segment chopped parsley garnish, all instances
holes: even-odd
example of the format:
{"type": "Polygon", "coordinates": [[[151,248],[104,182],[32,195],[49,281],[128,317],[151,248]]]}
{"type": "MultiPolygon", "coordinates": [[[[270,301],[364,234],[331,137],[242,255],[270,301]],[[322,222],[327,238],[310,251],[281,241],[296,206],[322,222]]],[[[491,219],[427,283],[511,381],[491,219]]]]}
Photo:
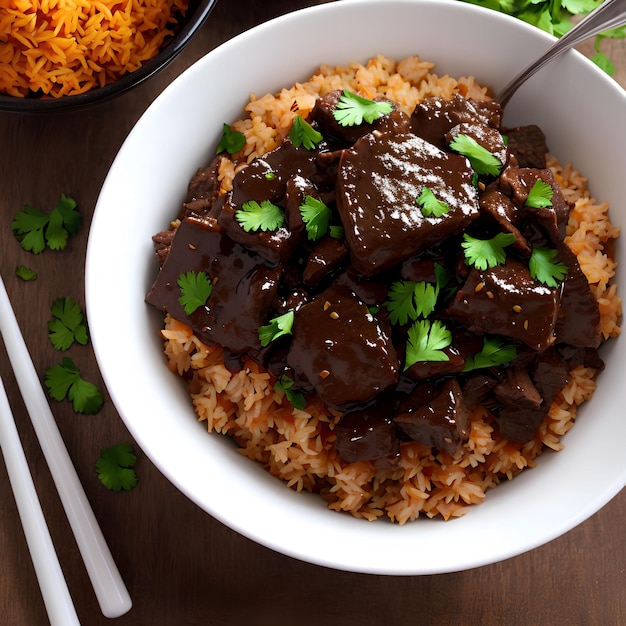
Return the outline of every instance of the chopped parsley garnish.
{"type": "Polygon", "coordinates": [[[343,226],[337,225],[331,225],[329,228],[329,234],[331,238],[339,240],[345,238],[345,231],[343,226]]]}
{"type": "Polygon", "coordinates": [[[477,269],[482,270],[494,267],[505,262],[506,258],[505,248],[515,242],[515,235],[508,233],[500,233],[490,239],[485,240],[477,239],[465,233],[461,245],[463,248],[467,265],[474,265],[477,269]]]}
{"type": "Polygon", "coordinates": [[[440,217],[449,212],[450,208],[448,204],[442,201],[438,200],[432,191],[428,187],[424,187],[421,194],[416,200],[416,202],[420,208],[423,216],[426,217],[440,217]]]}
{"type": "Polygon", "coordinates": [[[95,465],[98,477],[102,484],[109,489],[117,492],[121,490],[129,491],[135,487],[138,481],[134,468],[137,458],[133,451],[132,445],[127,443],[121,443],[101,450],[100,455],[95,465]]]}
{"type": "Polygon", "coordinates": [[[246,136],[241,132],[232,130],[230,126],[226,122],[223,126],[222,136],[216,150],[216,154],[223,152],[227,152],[230,154],[234,154],[240,151],[246,145],[246,136]]]}
{"type": "Polygon", "coordinates": [[[463,134],[459,134],[450,142],[449,147],[460,154],[464,156],[469,160],[472,167],[477,174],[482,175],[498,176],[502,167],[500,160],[470,136],[463,134]]]}
{"type": "Polygon", "coordinates": [[[282,226],[285,218],[283,210],[278,206],[268,200],[264,200],[260,204],[255,201],[249,201],[244,203],[241,208],[235,212],[235,218],[246,232],[257,231],[272,231],[276,230],[282,226]]]}
{"type": "Polygon", "coordinates": [[[333,113],[334,119],[342,126],[360,126],[363,122],[372,123],[384,115],[392,112],[393,108],[391,103],[386,101],[378,102],[364,98],[348,90],[343,90],[342,96],[338,100],[336,107],[333,113]]]}
{"type": "Polygon", "coordinates": [[[564,279],[568,272],[568,268],[565,264],[558,260],[558,253],[556,249],[543,247],[537,247],[532,251],[529,263],[529,268],[532,278],[550,287],[555,287],[564,279]]]}
{"type": "Polygon", "coordinates": [[[298,114],[294,119],[289,134],[292,144],[296,147],[302,146],[308,150],[313,150],[323,139],[323,135],[316,130],[303,118],[298,114]]]}
{"type": "Polygon", "coordinates": [[[48,323],[49,338],[54,348],[61,351],[69,349],[75,341],[82,345],[86,345],[89,340],[87,327],[84,313],[80,305],[70,297],[57,298],[53,303],[51,308],[52,318],[48,323]]]}
{"type": "Polygon", "coordinates": [[[406,353],[404,370],[408,369],[417,362],[430,361],[435,361],[440,362],[449,360],[449,356],[443,350],[452,344],[452,336],[450,330],[440,321],[418,320],[412,324],[408,331],[408,338],[406,346],[406,353]]]}
{"type": "Polygon", "coordinates": [[[21,264],[16,267],[15,274],[17,277],[24,281],[33,281],[37,279],[37,273],[33,270],[21,264]]]}
{"type": "Polygon", "coordinates": [[[75,412],[85,414],[96,414],[102,407],[104,400],[102,394],[94,384],[83,379],[78,368],[70,358],[64,357],[61,364],[50,367],[46,370],[44,383],[50,395],[54,400],[61,401],[67,397],[72,404],[75,412]]]}
{"type": "Polygon", "coordinates": [[[62,194],[55,207],[49,214],[37,208],[26,204],[14,217],[11,227],[15,236],[24,250],[37,254],[41,253],[47,247],[52,250],[62,250],[66,247],[69,237],[74,235],[78,232],[81,221],[81,215],[76,209],[76,202],[71,198],[62,194]]]}
{"type": "Polygon", "coordinates": [[[286,313],[271,319],[267,325],[260,326],[258,330],[259,338],[262,346],[265,347],[278,338],[278,337],[292,333],[292,327],[295,316],[294,311],[289,311],[286,313]]]}
{"type": "Polygon", "coordinates": [[[304,201],[300,206],[299,209],[308,234],[308,239],[315,241],[321,238],[328,231],[330,219],[332,215],[331,209],[321,200],[307,194],[304,201]]]}
{"type": "Polygon", "coordinates": [[[524,205],[534,208],[544,208],[552,206],[552,200],[554,191],[550,184],[538,178],[530,190],[524,205]]]}
{"type": "Polygon", "coordinates": [[[283,373],[274,385],[274,389],[277,390],[283,391],[287,399],[295,409],[302,410],[306,407],[306,399],[302,393],[292,389],[295,383],[291,378],[284,374],[283,373]]]}
{"type": "Polygon", "coordinates": [[[190,315],[199,308],[205,305],[212,292],[213,286],[209,278],[205,272],[198,272],[190,271],[179,276],[177,283],[180,288],[181,294],[177,301],[183,306],[186,315],[190,315]]]}
{"type": "Polygon", "coordinates": [[[501,338],[497,337],[485,337],[483,341],[483,348],[473,357],[468,357],[463,370],[465,372],[483,368],[506,364],[515,359],[517,355],[517,351],[514,345],[505,344],[501,338]]]}

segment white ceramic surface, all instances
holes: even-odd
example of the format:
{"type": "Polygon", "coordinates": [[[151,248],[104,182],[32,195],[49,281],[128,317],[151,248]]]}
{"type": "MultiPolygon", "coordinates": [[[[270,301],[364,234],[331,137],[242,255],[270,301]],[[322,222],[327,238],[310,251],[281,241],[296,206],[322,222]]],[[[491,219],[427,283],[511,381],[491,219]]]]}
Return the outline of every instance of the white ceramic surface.
{"type": "MultiPolygon", "coordinates": [[[[92,225],[87,256],[87,308],[91,333],[100,367],[116,407],[143,451],[179,489],[206,511],[243,535],[285,554],[314,563],[351,571],[388,574],[428,574],[461,570],[506,559],[543,544],[570,530],[606,504],[626,483],[623,443],[626,433],[623,415],[626,354],[623,341],[613,341],[604,353],[607,363],[595,398],[581,409],[575,428],[567,434],[563,452],[543,455],[537,467],[489,492],[485,502],[460,519],[445,522],[425,519],[399,526],[382,521],[370,523],[327,510],[320,498],[291,491],[255,464],[239,456],[228,439],[205,433],[205,427],[197,422],[181,382],[166,369],[158,333],[162,316],[143,302],[156,271],[151,236],[165,226],[178,209],[192,173],[211,159],[223,122],[237,119],[250,91],[260,95],[307,78],[320,63],[340,64],[382,53],[398,59],[411,53],[437,63],[436,72],[455,76],[473,74],[496,91],[554,40],[541,31],[504,15],[452,0],[343,0],[283,16],[227,42],[188,69],[150,107],[124,143],[103,186],[92,225]]],[[[506,123],[538,123],[544,128],[551,151],[563,161],[571,161],[589,177],[596,198],[612,202],[612,220],[623,227],[626,220],[626,178],[623,174],[623,147],[626,143],[626,93],[579,54],[572,51],[541,72],[519,91],[507,109],[506,123]]],[[[622,272],[620,291],[626,293],[622,272]]]]}

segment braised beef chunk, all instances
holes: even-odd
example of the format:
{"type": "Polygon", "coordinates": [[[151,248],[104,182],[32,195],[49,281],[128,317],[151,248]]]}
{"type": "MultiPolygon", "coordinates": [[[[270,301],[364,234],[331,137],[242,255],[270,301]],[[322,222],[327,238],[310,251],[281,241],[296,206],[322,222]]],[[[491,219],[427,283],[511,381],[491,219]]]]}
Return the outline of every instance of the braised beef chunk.
{"type": "Polygon", "coordinates": [[[395,457],[399,450],[399,441],[393,419],[393,406],[389,403],[380,402],[374,405],[348,412],[343,415],[334,430],[336,437],[336,448],[339,455],[344,461],[351,463],[362,461],[372,461],[386,457],[395,457]]]}
{"type": "Polygon", "coordinates": [[[511,128],[506,128],[502,131],[508,139],[508,144],[509,152],[515,156],[520,167],[525,167],[541,169],[546,169],[546,156],[548,152],[548,148],[543,131],[536,125],[528,125],[511,128]]]}
{"type": "Polygon", "coordinates": [[[223,159],[225,159],[224,155],[217,155],[206,168],[200,168],[192,178],[188,186],[187,196],[179,214],[177,219],[193,216],[203,217],[210,212],[219,195],[220,186],[218,176],[220,165],[223,159]]]}
{"type": "Polygon", "coordinates": [[[217,343],[236,353],[259,347],[258,327],[265,323],[266,315],[276,297],[281,268],[268,266],[259,256],[233,242],[205,222],[192,218],[186,218],[179,226],[174,237],[169,255],[147,297],[146,301],[190,326],[194,332],[210,345],[217,343]],[[178,277],[189,272],[204,272],[214,284],[207,302],[188,315],[179,301],[181,290],[178,284],[178,277]]]}
{"type": "Polygon", "coordinates": [[[570,367],[567,362],[559,353],[555,348],[550,348],[545,351],[537,355],[529,371],[535,386],[543,399],[544,406],[549,406],[558,393],[568,384],[571,378],[570,373],[570,367]]]}
{"type": "Polygon", "coordinates": [[[422,380],[438,376],[442,376],[448,374],[462,372],[465,365],[466,360],[456,347],[452,346],[448,346],[442,350],[448,359],[439,361],[426,360],[417,362],[409,367],[403,372],[406,376],[415,380],[422,380]]]}
{"type": "Polygon", "coordinates": [[[549,407],[544,407],[542,398],[529,376],[525,368],[519,367],[511,367],[504,370],[503,377],[493,388],[493,394],[503,407],[496,412],[496,419],[502,435],[508,439],[523,443],[531,440],[542,421],[549,407]]]}
{"type": "Polygon", "coordinates": [[[445,148],[445,136],[453,127],[465,122],[472,123],[479,122],[499,129],[502,114],[501,107],[495,102],[481,102],[464,98],[456,93],[450,100],[439,97],[428,97],[417,105],[411,117],[411,126],[412,132],[429,142],[441,148],[445,148]]]}
{"type": "Polygon", "coordinates": [[[312,286],[317,286],[333,272],[339,268],[347,259],[349,252],[343,240],[339,240],[326,236],[314,247],[307,261],[303,275],[303,281],[305,285],[312,286]]]}
{"type": "Polygon", "coordinates": [[[526,264],[509,257],[505,264],[482,270],[473,268],[464,284],[444,311],[445,316],[456,321],[473,332],[499,335],[517,340],[537,350],[547,349],[554,341],[559,301],[559,290],[545,286],[532,278],[526,264]]]}
{"type": "Polygon", "coordinates": [[[445,379],[439,387],[435,387],[427,383],[418,386],[405,402],[401,404],[393,420],[398,428],[410,438],[423,444],[454,454],[460,442],[467,437],[469,430],[469,412],[465,403],[459,383],[456,379],[445,379]]]}
{"type": "Polygon", "coordinates": [[[352,292],[333,284],[313,301],[296,312],[293,327],[293,335],[288,360],[289,365],[306,376],[324,401],[335,407],[346,407],[367,402],[386,389],[397,382],[399,365],[395,349],[391,341],[389,329],[384,327],[369,311],[366,305],[359,301],[352,292]]]}
{"type": "MultiPolygon", "coordinates": [[[[383,115],[373,122],[354,125],[343,125],[337,122],[334,116],[339,101],[343,94],[343,90],[336,90],[325,95],[318,100],[311,114],[311,120],[326,139],[345,145],[350,145],[369,132],[376,131],[383,133],[390,132],[394,133],[410,131],[410,118],[396,108],[396,104],[391,102],[393,109],[391,113],[383,115]]],[[[378,101],[388,101],[379,97],[378,101]]]]}
{"type": "Polygon", "coordinates": [[[479,213],[476,188],[472,184],[473,171],[464,157],[445,152],[411,134],[383,135],[368,134],[344,151],[340,162],[337,186],[337,206],[344,228],[353,266],[364,275],[371,275],[393,266],[446,238],[463,230],[479,213]],[[446,203],[450,210],[439,217],[425,217],[416,202],[425,188],[432,192],[437,199],[446,203]]]}
{"type": "Polygon", "coordinates": [[[565,277],[556,329],[559,342],[570,344],[579,347],[597,348],[600,344],[602,337],[600,326],[600,315],[598,303],[590,288],[588,280],[581,269],[576,257],[565,243],[558,246],[559,259],[567,265],[568,271],[565,277]]]}

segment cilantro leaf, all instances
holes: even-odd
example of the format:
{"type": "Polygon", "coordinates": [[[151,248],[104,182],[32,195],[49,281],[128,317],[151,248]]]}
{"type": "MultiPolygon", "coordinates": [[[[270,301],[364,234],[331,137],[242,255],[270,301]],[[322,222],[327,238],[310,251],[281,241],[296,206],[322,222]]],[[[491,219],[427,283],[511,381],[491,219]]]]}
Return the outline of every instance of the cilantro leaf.
{"type": "Polygon", "coordinates": [[[71,358],[64,357],[61,364],[50,367],[46,370],[44,383],[51,397],[59,402],[67,397],[72,404],[75,412],[85,414],[96,414],[101,408],[104,401],[103,396],[96,386],[82,378],[78,369],[71,358]]]}
{"type": "Polygon", "coordinates": [[[496,266],[505,262],[506,256],[504,248],[509,245],[515,242],[515,236],[511,233],[500,233],[491,239],[483,240],[475,238],[466,233],[462,236],[464,240],[461,244],[464,250],[465,257],[467,265],[474,265],[477,269],[482,270],[496,266]]]}
{"type": "Polygon", "coordinates": [[[332,215],[331,209],[321,200],[307,194],[304,201],[300,206],[299,209],[308,234],[308,239],[315,241],[321,238],[328,231],[330,219],[332,215]]]}
{"type": "Polygon", "coordinates": [[[418,316],[426,318],[434,311],[438,294],[438,288],[434,285],[425,281],[420,281],[415,284],[414,295],[414,299],[418,316]]]}
{"type": "Polygon", "coordinates": [[[316,130],[303,118],[298,114],[294,119],[289,134],[292,144],[296,147],[302,146],[308,150],[313,150],[323,139],[323,135],[316,130]]]}
{"type": "Polygon", "coordinates": [[[123,489],[129,491],[136,486],[138,479],[134,469],[137,458],[130,443],[121,443],[101,450],[100,455],[95,465],[98,477],[102,484],[109,489],[117,492],[123,489]]]}
{"type": "Polygon", "coordinates": [[[15,272],[16,276],[22,280],[27,281],[33,281],[37,279],[37,273],[33,270],[25,266],[20,264],[16,268],[15,272]]]}
{"type": "Polygon", "coordinates": [[[331,238],[339,240],[345,238],[345,231],[342,225],[331,225],[329,228],[329,234],[331,238]]]}
{"type": "Polygon", "coordinates": [[[186,315],[190,315],[199,308],[205,305],[212,292],[213,286],[209,278],[205,272],[197,272],[191,271],[179,276],[177,283],[180,288],[181,294],[177,301],[183,306],[186,315]]]}
{"type": "Polygon", "coordinates": [[[249,201],[244,203],[241,208],[235,212],[235,218],[246,232],[257,231],[272,231],[276,230],[282,226],[284,221],[284,213],[282,209],[268,200],[264,200],[260,204],[255,201],[249,201]]]}
{"type": "Polygon", "coordinates": [[[280,336],[286,335],[292,333],[292,328],[295,316],[294,311],[289,311],[286,313],[271,319],[268,324],[259,327],[259,338],[262,346],[265,347],[280,336]]]}
{"type": "Polygon", "coordinates": [[[526,199],[525,205],[534,208],[544,208],[552,206],[552,200],[554,191],[551,185],[541,179],[537,179],[533,186],[530,190],[526,199]]]}
{"type": "Polygon", "coordinates": [[[473,357],[468,357],[465,364],[463,371],[466,372],[482,368],[486,368],[511,362],[517,355],[517,350],[515,346],[505,344],[501,338],[495,337],[485,337],[483,341],[483,348],[473,357]]]}
{"type": "Polygon", "coordinates": [[[438,320],[431,321],[427,320],[418,320],[408,329],[408,338],[406,346],[406,353],[404,370],[406,370],[414,364],[423,361],[435,361],[440,362],[449,360],[449,356],[442,350],[452,344],[452,336],[450,332],[444,324],[438,320]]]}
{"type": "Polygon", "coordinates": [[[75,341],[82,345],[87,345],[89,338],[84,312],[78,303],[69,297],[57,298],[53,303],[51,308],[52,318],[48,323],[49,338],[54,348],[61,351],[69,349],[75,341]]]}
{"type": "Polygon", "coordinates": [[[24,206],[14,217],[11,227],[14,234],[20,243],[23,249],[38,255],[47,247],[53,250],[61,250],[66,247],[69,237],[78,233],[82,217],[76,209],[76,202],[70,197],[61,194],[60,198],[52,211],[47,214],[39,209],[28,205],[24,206]]]}
{"type": "Polygon", "coordinates": [[[472,167],[477,174],[484,175],[498,176],[502,167],[501,161],[470,136],[463,134],[459,134],[450,142],[449,147],[460,154],[468,158],[472,167]]]}
{"type": "Polygon", "coordinates": [[[371,124],[382,116],[389,113],[393,110],[392,104],[386,101],[378,102],[364,98],[348,90],[343,90],[343,94],[339,99],[333,114],[334,119],[342,126],[356,126],[361,125],[364,121],[371,124]]]}
{"type": "Polygon", "coordinates": [[[420,208],[423,216],[426,217],[440,217],[449,212],[450,206],[446,203],[437,199],[432,191],[428,188],[424,187],[419,197],[417,198],[416,202],[420,208]]]}
{"type": "Polygon", "coordinates": [[[433,285],[425,281],[408,281],[401,280],[392,282],[388,294],[388,299],[385,304],[389,312],[389,316],[391,323],[403,325],[420,317],[427,317],[435,308],[439,290],[438,286],[433,285]]]}
{"type": "Polygon", "coordinates": [[[283,391],[287,399],[295,409],[302,410],[306,407],[306,399],[302,393],[292,389],[295,383],[291,378],[284,374],[283,373],[274,385],[274,389],[283,391]]]}
{"type": "Polygon", "coordinates": [[[562,281],[568,272],[568,268],[565,264],[558,260],[558,253],[556,249],[543,247],[537,247],[532,251],[529,263],[531,277],[550,287],[556,287],[560,281],[562,281]]]}
{"type": "Polygon", "coordinates": [[[246,145],[246,136],[241,132],[232,130],[228,124],[224,123],[223,126],[222,136],[216,150],[216,154],[223,152],[227,152],[230,154],[234,154],[240,151],[246,145]]]}

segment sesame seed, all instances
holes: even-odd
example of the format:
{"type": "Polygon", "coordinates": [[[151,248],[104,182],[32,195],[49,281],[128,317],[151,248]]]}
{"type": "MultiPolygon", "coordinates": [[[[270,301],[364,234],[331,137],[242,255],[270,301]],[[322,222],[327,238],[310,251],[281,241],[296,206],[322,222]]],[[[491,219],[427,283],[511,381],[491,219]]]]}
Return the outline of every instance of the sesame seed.
{"type": "Polygon", "coordinates": [[[519,313],[522,311],[522,307],[521,306],[516,304],[516,305],[513,306],[512,309],[514,312],[519,313]]]}
{"type": "Polygon", "coordinates": [[[333,311],[328,315],[332,318],[330,319],[337,319],[339,318],[339,314],[337,312],[333,311]]]}
{"type": "Polygon", "coordinates": [[[485,286],[485,283],[483,282],[479,282],[475,287],[474,291],[477,293],[483,290],[485,286]]]}
{"type": "Polygon", "coordinates": [[[188,243],[188,247],[192,250],[196,250],[196,246],[190,243],[188,243]]]}
{"type": "Polygon", "coordinates": [[[488,297],[488,298],[493,299],[495,297],[494,293],[490,290],[489,289],[486,293],[488,297]]]}
{"type": "Polygon", "coordinates": [[[330,308],[331,304],[329,301],[325,301],[323,306],[323,310],[326,311],[330,308]]]}
{"type": "Polygon", "coordinates": [[[529,325],[529,321],[527,318],[524,322],[523,327],[524,325],[524,330],[528,330],[529,325]]]}
{"type": "Polygon", "coordinates": [[[325,369],[323,370],[321,370],[319,374],[320,378],[324,379],[328,377],[330,374],[329,370],[325,369]]]}

